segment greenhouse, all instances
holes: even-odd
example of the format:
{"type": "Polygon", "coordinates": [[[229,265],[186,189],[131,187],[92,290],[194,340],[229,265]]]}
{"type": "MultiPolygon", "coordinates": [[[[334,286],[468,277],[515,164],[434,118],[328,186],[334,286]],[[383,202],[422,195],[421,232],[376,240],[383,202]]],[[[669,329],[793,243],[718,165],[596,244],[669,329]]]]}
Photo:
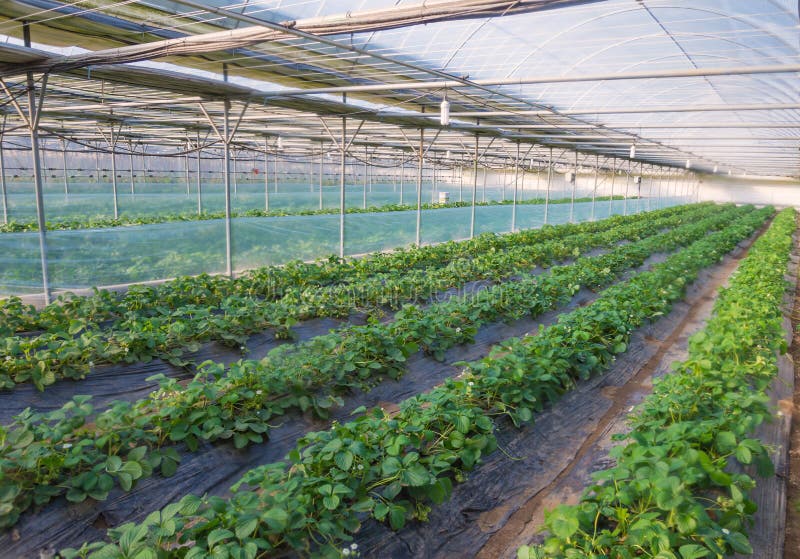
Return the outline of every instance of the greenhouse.
{"type": "Polygon", "coordinates": [[[737,557],[800,559],[800,391],[798,267],[800,263],[800,6],[795,0],[366,0],[351,3],[334,0],[2,0],[0,9],[0,558],[336,558],[683,559],[737,557]]]}

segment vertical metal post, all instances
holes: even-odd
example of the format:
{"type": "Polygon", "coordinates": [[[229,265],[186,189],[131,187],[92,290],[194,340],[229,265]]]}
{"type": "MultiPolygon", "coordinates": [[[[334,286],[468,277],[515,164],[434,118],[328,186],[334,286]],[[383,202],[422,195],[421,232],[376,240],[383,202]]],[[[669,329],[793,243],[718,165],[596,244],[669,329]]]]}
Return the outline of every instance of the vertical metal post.
{"type": "MultiPolygon", "coordinates": [[[[42,173],[38,129],[38,113],[36,105],[35,83],[32,72],[27,72],[27,91],[29,112],[28,116],[31,146],[32,163],[33,167],[38,229],[44,300],[45,304],[50,304],[50,289],[47,256],[46,227],[44,209],[42,173]]],[[[25,22],[23,26],[23,34],[26,47],[31,47],[29,23],[25,22]]],[[[42,102],[44,98],[44,90],[46,83],[46,78],[42,86],[42,102]]]]}
{"type": "Polygon", "coordinates": [[[463,177],[464,173],[463,160],[463,155],[462,153],[461,159],[461,163],[462,163],[459,167],[459,176],[460,174],[459,181],[459,203],[463,202],[463,177]]]}
{"type": "Polygon", "coordinates": [[[278,172],[279,174],[278,159],[279,155],[278,151],[278,147],[277,142],[275,147],[274,168],[274,193],[278,193],[278,189],[279,187],[278,183],[279,179],[278,172]]]}
{"type": "MultiPolygon", "coordinates": [[[[642,188],[644,184],[644,179],[643,162],[640,162],[640,169],[639,171],[640,181],[638,189],[637,208],[637,213],[641,213],[642,197],[642,188]]],[[[646,211],[650,211],[651,199],[652,184],[648,184],[647,196],[646,205],[646,211]]]]}
{"type": "Polygon", "coordinates": [[[624,210],[623,215],[628,215],[627,207],[628,203],[628,199],[630,179],[631,176],[632,162],[630,159],[629,162],[628,169],[626,175],[626,183],[624,197],[624,204],[623,202],[624,210]]]}
{"type": "Polygon", "coordinates": [[[421,206],[422,184],[424,137],[424,130],[420,129],[418,153],[417,187],[416,223],[415,243],[418,248],[421,242],[421,206]]]}
{"type": "Polygon", "coordinates": [[[196,179],[197,201],[197,212],[199,216],[202,212],[201,167],[201,156],[200,135],[199,130],[196,133],[196,179]]]}
{"type": "MultiPolygon", "coordinates": [[[[324,166],[324,144],[321,140],[320,145],[320,150],[319,173],[319,209],[322,210],[323,208],[323,188],[324,166]]],[[[265,167],[265,174],[266,172],[266,165],[265,167]]]]}
{"type": "Polygon", "coordinates": [[[231,168],[230,145],[231,139],[229,129],[229,116],[231,105],[229,99],[225,99],[224,103],[223,120],[223,176],[225,211],[225,231],[226,243],[225,252],[226,264],[226,274],[231,278],[233,274],[232,251],[231,216],[231,179],[230,174],[231,168]]]}
{"type": "Polygon", "coordinates": [[[268,212],[270,211],[269,184],[268,161],[268,138],[266,135],[264,138],[264,184],[265,206],[265,211],[268,212]]]}
{"type": "Polygon", "coordinates": [[[185,173],[186,193],[187,198],[189,198],[191,194],[190,189],[189,159],[190,142],[187,137],[186,152],[184,156],[184,169],[185,173]]]}
{"type": "Polygon", "coordinates": [[[117,180],[115,150],[115,148],[117,141],[114,134],[114,126],[112,123],[110,136],[111,142],[111,164],[112,180],[113,202],[113,208],[114,220],[118,219],[118,203],[117,180]]]}
{"type": "Polygon", "coordinates": [[[309,154],[309,192],[313,194],[314,192],[314,169],[313,150],[313,146],[312,144],[309,154]]]}
{"type": "Polygon", "coordinates": [[[501,201],[505,203],[506,197],[506,171],[504,167],[502,171],[501,188],[501,201]]]}
{"type": "Polygon", "coordinates": [[[405,165],[405,158],[403,153],[401,151],[401,156],[400,179],[400,205],[404,205],[404,187],[405,165]]]}
{"type": "Polygon", "coordinates": [[[132,142],[130,139],[128,143],[129,149],[129,175],[131,191],[131,195],[135,196],[134,166],[133,151],[132,142]]]}
{"type": "Polygon", "coordinates": [[[483,171],[482,192],[482,203],[486,203],[486,190],[487,182],[488,168],[484,165],[483,171]]]}
{"type": "Polygon", "coordinates": [[[546,194],[545,198],[544,219],[544,224],[547,224],[548,220],[548,216],[550,193],[552,180],[553,162],[553,149],[551,146],[549,149],[548,167],[547,174],[546,194]]]}
{"type": "Polygon", "coordinates": [[[657,198],[656,209],[661,209],[662,205],[662,198],[661,200],[662,191],[663,175],[659,172],[657,176],[658,177],[657,182],[657,198]]]}
{"type": "Polygon", "coordinates": [[[67,169],[66,143],[66,139],[62,139],[62,164],[64,176],[63,177],[65,194],[65,198],[69,198],[69,180],[67,169]]]}
{"type": "Polygon", "coordinates": [[[368,147],[366,144],[364,147],[364,174],[363,178],[362,199],[362,209],[366,209],[367,193],[368,167],[368,147]]]}
{"type": "Polygon", "coordinates": [[[569,220],[570,223],[574,223],[574,204],[577,184],[578,164],[578,153],[576,149],[575,156],[575,161],[573,177],[573,182],[572,186],[570,207],[569,220]]]}
{"type": "Polygon", "coordinates": [[[431,159],[432,167],[432,196],[431,203],[434,204],[438,202],[437,197],[437,176],[436,161],[435,157],[431,159]]]}
{"type": "Polygon", "coordinates": [[[232,174],[233,192],[234,198],[238,198],[238,192],[237,169],[237,157],[236,150],[231,151],[232,159],[232,174]]]}
{"type": "MultiPolygon", "coordinates": [[[[339,199],[340,221],[339,226],[340,232],[339,254],[340,258],[344,258],[345,230],[345,173],[346,155],[345,151],[346,145],[346,117],[342,116],[341,150],[340,159],[340,184],[339,199]]],[[[342,93],[342,103],[346,105],[347,93],[342,93]]]]}
{"type": "Polygon", "coordinates": [[[595,214],[596,196],[598,185],[599,159],[599,154],[596,154],[596,159],[594,173],[594,184],[592,194],[591,218],[590,216],[591,222],[595,221],[595,214]]]}
{"type": "Polygon", "coordinates": [[[516,230],[517,201],[518,183],[519,178],[520,154],[520,144],[521,143],[517,142],[517,150],[515,163],[514,170],[514,184],[512,208],[511,231],[513,234],[516,230]]]}
{"type": "Polygon", "coordinates": [[[470,239],[474,238],[476,210],[476,203],[478,175],[479,136],[476,133],[475,140],[474,158],[473,169],[473,184],[471,204],[470,236],[470,239]]]}
{"type": "MultiPolygon", "coordinates": [[[[8,224],[8,204],[6,187],[5,176],[4,150],[3,145],[3,138],[1,133],[0,136],[0,192],[2,201],[3,219],[4,224],[8,224]]],[[[5,117],[4,119],[4,125],[5,123],[5,117]]]]}
{"type": "Polygon", "coordinates": [[[616,159],[612,158],[611,176],[610,197],[609,205],[608,210],[608,217],[611,217],[613,211],[614,197],[614,186],[616,174],[616,159]]]}
{"type": "Polygon", "coordinates": [[[98,142],[97,150],[95,152],[95,159],[96,175],[95,173],[96,179],[96,181],[99,185],[100,179],[100,168],[99,159],[100,155],[99,148],[100,142],[98,142]]]}

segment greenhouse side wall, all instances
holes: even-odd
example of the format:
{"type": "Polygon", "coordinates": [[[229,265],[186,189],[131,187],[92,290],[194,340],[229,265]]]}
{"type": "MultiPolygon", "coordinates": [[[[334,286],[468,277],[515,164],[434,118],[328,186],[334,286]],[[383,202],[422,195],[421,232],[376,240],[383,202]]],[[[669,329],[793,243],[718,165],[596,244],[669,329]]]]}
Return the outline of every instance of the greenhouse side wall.
{"type": "Polygon", "coordinates": [[[800,207],[800,181],[772,180],[761,178],[746,179],[742,178],[704,176],[701,181],[699,187],[699,201],[706,201],[762,204],[770,204],[778,207],[789,206],[800,207]]]}
{"type": "MultiPolygon", "coordinates": [[[[51,288],[57,291],[116,286],[207,273],[225,272],[225,225],[221,218],[124,226],[47,231],[47,256],[51,288]]],[[[475,209],[474,234],[510,232],[514,220],[516,229],[537,228],[543,225],[604,218],[616,214],[628,214],[693,201],[688,183],[646,177],[638,186],[624,174],[613,177],[599,172],[596,183],[594,172],[579,173],[575,184],[566,181],[563,174],[553,173],[548,212],[545,208],[547,173],[519,173],[516,216],[511,203],[514,197],[514,173],[480,172],[475,194],[476,202],[496,205],[478,205],[475,209]],[[594,205],[590,201],[594,190],[596,197],[629,195],[629,200],[598,199],[594,205]]],[[[239,271],[298,260],[311,261],[339,253],[339,214],[262,217],[237,217],[232,220],[232,268],[239,271]]],[[[357,255],[412,245],[415,241],[416,211],[347,213],[345,220],[345,255],[357,255]]],[[[38,234],[34,231],[0,233],[0,296],[42,293],[38,234]]],[[[422,210],[420,225],[420,243],[427,244],[470,238],[471,212],[470,206],[422,210]]],[[[375,183],[370,193],[352,182],[347,185],[347,208],[361,209],[363,196],[369,195],[368,206],[379,206],[400,195],[396,183],[375,183]]],[[[295,207],[310,207],[318,202],[318,193],[298,183],[280,185],[285,200],[276,195],[270,208],[291,210],[295,207]]],[[[469,203],[472,199],[473,177],[466,173],[463,181],[422,185],[425,203],[435,197],[430,192],[449,192],[449,201],[469,203]]],[[[73,192],[67,201],[44,203],[53,219],[76,219],[70,211],[72,203],[86,204],[73,192]]],[[[233,204],[235,210],[250,210],[249,198],[262,186],[242,183],[233,204]]],[[[153,190],[160,203],[187,196],[176,191],[169,194],[162,192],[167,186],[142,184],[137,198],[153,190]]],[[[139,213],[130,200],[120,198],[120,216],[139,213]]],[[[29,183],[18,183],[16,195],[23,203],[30,195],[29,183]]],[[[404,201],[408,204],[416,199],[415,186],[407,184],[404,201]]],[[[214,183],[205,185],[209,195],[218,195],[222,185],[214,183]]],[[[26,216],[21,202],[13,207],[13,216],[26,216]]],[[[93,192],[85,196],[94,202],[103,195],[93,192]]],[[[47,184],[51,191],[60,187],[56,184],[47,184]]],[[[51,198],[60,196],[54,191],[51,198]]]]}

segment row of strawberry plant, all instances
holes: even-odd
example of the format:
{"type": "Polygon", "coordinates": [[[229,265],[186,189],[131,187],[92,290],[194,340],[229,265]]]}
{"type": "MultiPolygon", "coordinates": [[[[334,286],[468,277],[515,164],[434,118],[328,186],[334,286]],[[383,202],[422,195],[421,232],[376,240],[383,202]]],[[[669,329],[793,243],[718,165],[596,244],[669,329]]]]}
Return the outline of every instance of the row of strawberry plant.
{"type": "Polygon", "coordinates": [[[242,346],[251,334],[273,327],[279,337],[289,337],[291,325],[298,321],[323,316],[346,317],[356,305],[370,308],[387,304],[396,309],[400,303],[424,300],[435,293],[477,279],[502,278],[579,253],[580,249],[610,246],[622,240],[634,240],[690,219],[712,214],[717,208],[705,206],[684,213],[618,226],[603,232],[580,234],[533,245],[525,244],[502,251],[492,251],[467,259],[458,259],[441,268],[377,274],[349,284],[289,290],[277,301],[237,295],[224,298],[217,310],[193,303],[149,318],[132,313],[108,328],[73,319],[67,331],[50,331],[37,336],[7,336],[0,346],[0,384],[8,389],[21,382],[33,382],[40,390],[61,378],[83,379],[95,363],[138,362],[160,357],[179,365],[184,364],[184,353],[198,350],[200,343],[215,340],[231,345],[242,346]]]}
{"type": "Polygon", "coordinates": [[[111,543],[97,542],[60,552],[63,558],[86,557],[211,557],[253,558],[291,549],[302,555],[340,557],[340,542],[350,541],[365,520],[388,521],[393,529],[401,529],[410,517],[424,521],[432,503],[446,501],[454,483],[462,480],[484,455],[496,449],[495,422],[505,415],[518,422],[531,420],[531,409],[557,398],[578,380],[603,371],[626,346],[632,330],[650,319],[667,312],[700,270],[714,263],[755,230],[773,212],[770,207],[742,217],[726,229],[707,236],[647,271],[607,290],[596,302],[561,317],[558,323],[533,336],[508,341],[483,360],[467,364],[463,374],[428,392],[403,402],[396,416],[376,408],[343,425],[335,422],[330,430],[307,434],[287,456],[291,464],[275,463],[254,468],[232,487],[231,498],[190,496],[149,515],[141,524],[125,524],[108,532],[111,543]]]}
{"type": "MultiPolygon", "coordinates": [[[[106,228],[155,224],[171,222],[186,222],[225,219],[225,212],[205,212],[200,214],[194,213],[179,213],[155,215],[144,215],[122,216],[116,219],[102,216],[92,218],[68,219],[47,222],[46,226],[47,230],[72,230],[106,228]]],[[[253,209],[240,212],[232,212],[232,217],[269,217],[302,216],[339,214],[339,207],[319,209],[285,209],[265,210],[253,209]]],[[[415,205],[399,204],[378,205],[365,208],[357,207],[346,208],[346,213],[379,213],[417,210],[415,205]]],[[[7,223],[0,225],[0,233],[12,233],[38,231],[38,224],[34,221],[23,221],[11,220],[7,223]]],[[[423,203],[420,208],[424,210],[470,207],[472,202],[451,202],[445,204],[423,203]]],[[[493,200],[484,202],[476,202],[475,205],[480,207],[510,205],[515,203],[511,200],[498,201],[493,200]]],[[[538,198],[529,200],[517,200],[516,205],[544,205],[545,200],[538,198]]],[[[572,198],[558,198],[549,200],[549,204],[568,204],[573,202],[572,198]]],[[[591,197],[574,198],[575,203],[584,203],[593,201],[591,197]]],[[[597,196],[594,201],[600,202],[611,201],[611,196],[597,196]]],[[[624,200],[625,196],[614,196],[614,200],[624,200]]],[[[629,200],[636,199],[629,196],[629,200]]]]}
{"type": "Polygon", "coordinates": [[[534,244],[582,233],[599,232],[624,223],[634,223],[656,217],[680,214],[688,208],[683,206],[630,216],[616,216],[600,221],[550,226],[503,235],[487,233],[465,241],[451,241],[434,245],[401,249],[388,253],[377,253],[361,258],[341,259],[334,257],[315,263],[292,262],[282,266],[269,266],[247,272],[242,277],[231,279],[221,276],[182,277],[160,285],[134,285],[122,296],[103,290],[97,290],[93,296],[60,296],[58,301],[40,310],[25,304],[17,296],[0,300],[0,334],[6,336],[14,333],[40,330],[65,329],[75,320],[98,322],[118,319],[132,312],[142,316],[161,314],[188,304],[213,306],[229,295],[246,295],[272,299],[282,296],[286,289],[355,281],[379,272],[441,266],[455,260],[492,250],[501,250],[523,244],[534,244]]]}
{"type": "Polygon", "coordinates": [[[617,249],[605,255],[583,258],[569,266],[555,267],[548,275],[502,284],[481,292],[476,296],[456,297],[423,310],[413,306],[404,306],[393,323],[350,327],[293,347],[278,348],[262,361],[239,361],[226,370],[222,364],[206,363],[188,385],[160,376],[160,390],[137,402],[116,402],[89,423],[94,411],[89,397],[78,397],[58,411],[43,414],[25,410],[5,432],[10,444],[0,449],[0,492],[12,506],[0,519],[3,525],[13,524],[21,511],[65,492],[69,501],[105,498],[115,481],[127,491],[138,478],[152,474],[155,467],[164,475],[173,474],[180,458],[172,444],[182,441],[193,451],[201,440],[233,439],[237,448],[263,441],[269,430],[269,421],[291,409],[308,410],[324,418],[329,407],[339,402],[338,394],[351,387],[367,390],[384,377],[397,378],[403,374],[407,357],[421,347],[440,359],[447,348],[472,341],[477,329],[487,322],[517,319],[527,314],[535,316],[569,299],[582,284],[594,287],[611,283],[620,272],[642,263],[653,252],[674,249],[704,236],[709,229],[721,228],[730,221],[746,217],[753,209],[731,207],[706,219],[617,249]],[[51,467],[41,468],[43,461],[51,467]]]}
{"type": "Polygon", "coordinates": [[[794,209],[781,211],[768,231],[755,243],[728,286],[721,291],[706,327],[690,338],[688,358],[675,366],[675,372],[656,382],[653,392],[630,417],[631,430],[611,452],[616,465],[595,475],[596,483],[589,488],[577,506],[562,505],[548,514],[546,524],[551,536],[543,546],[520,548],[519,558],[652,557],[691,559],[753,553],[746,532],[756,507],[746,494],[757,482],[747,473],[731,467],[732,462],[754,466],[760,477],[774,474],[767,447],[748,435],[771,414],[766,390],[777,374],[777,356],[787,350],[782,325],[782,297],[787,287],[784,277],[796,227],[794,209]]]}

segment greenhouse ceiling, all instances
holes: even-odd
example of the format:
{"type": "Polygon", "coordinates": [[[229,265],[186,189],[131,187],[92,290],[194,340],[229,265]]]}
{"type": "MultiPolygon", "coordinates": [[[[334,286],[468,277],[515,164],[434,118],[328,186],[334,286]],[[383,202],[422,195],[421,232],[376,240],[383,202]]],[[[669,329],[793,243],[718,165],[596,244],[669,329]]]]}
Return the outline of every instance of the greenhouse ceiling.
{"type": "Polygon", "coordinates": [[[390,157],[401,151],[439,157],[512,161],[518,152],[538,161],[551,156],[564,163],[602,160],[602,166],[627,165],[635,144],[635,162],[711,172],[800,177],[800,30],[796,0],[653,0],[391,1],[296,1],[154,0],[101,1],[5,0],[0,9],[0,73],[4,136],[28,136],[27,92],[32,82],[41,101],[39,134],[101,149],[133,150],[155,144],[167,154],[216,145],[224,138],[225,113],[235,146],[259,150],[277,149],[278,136],[285,150],[302,154],[342,148],[390,157]],[[450,103],[450,123],[439,122],[444,98],[450,103]]]}

